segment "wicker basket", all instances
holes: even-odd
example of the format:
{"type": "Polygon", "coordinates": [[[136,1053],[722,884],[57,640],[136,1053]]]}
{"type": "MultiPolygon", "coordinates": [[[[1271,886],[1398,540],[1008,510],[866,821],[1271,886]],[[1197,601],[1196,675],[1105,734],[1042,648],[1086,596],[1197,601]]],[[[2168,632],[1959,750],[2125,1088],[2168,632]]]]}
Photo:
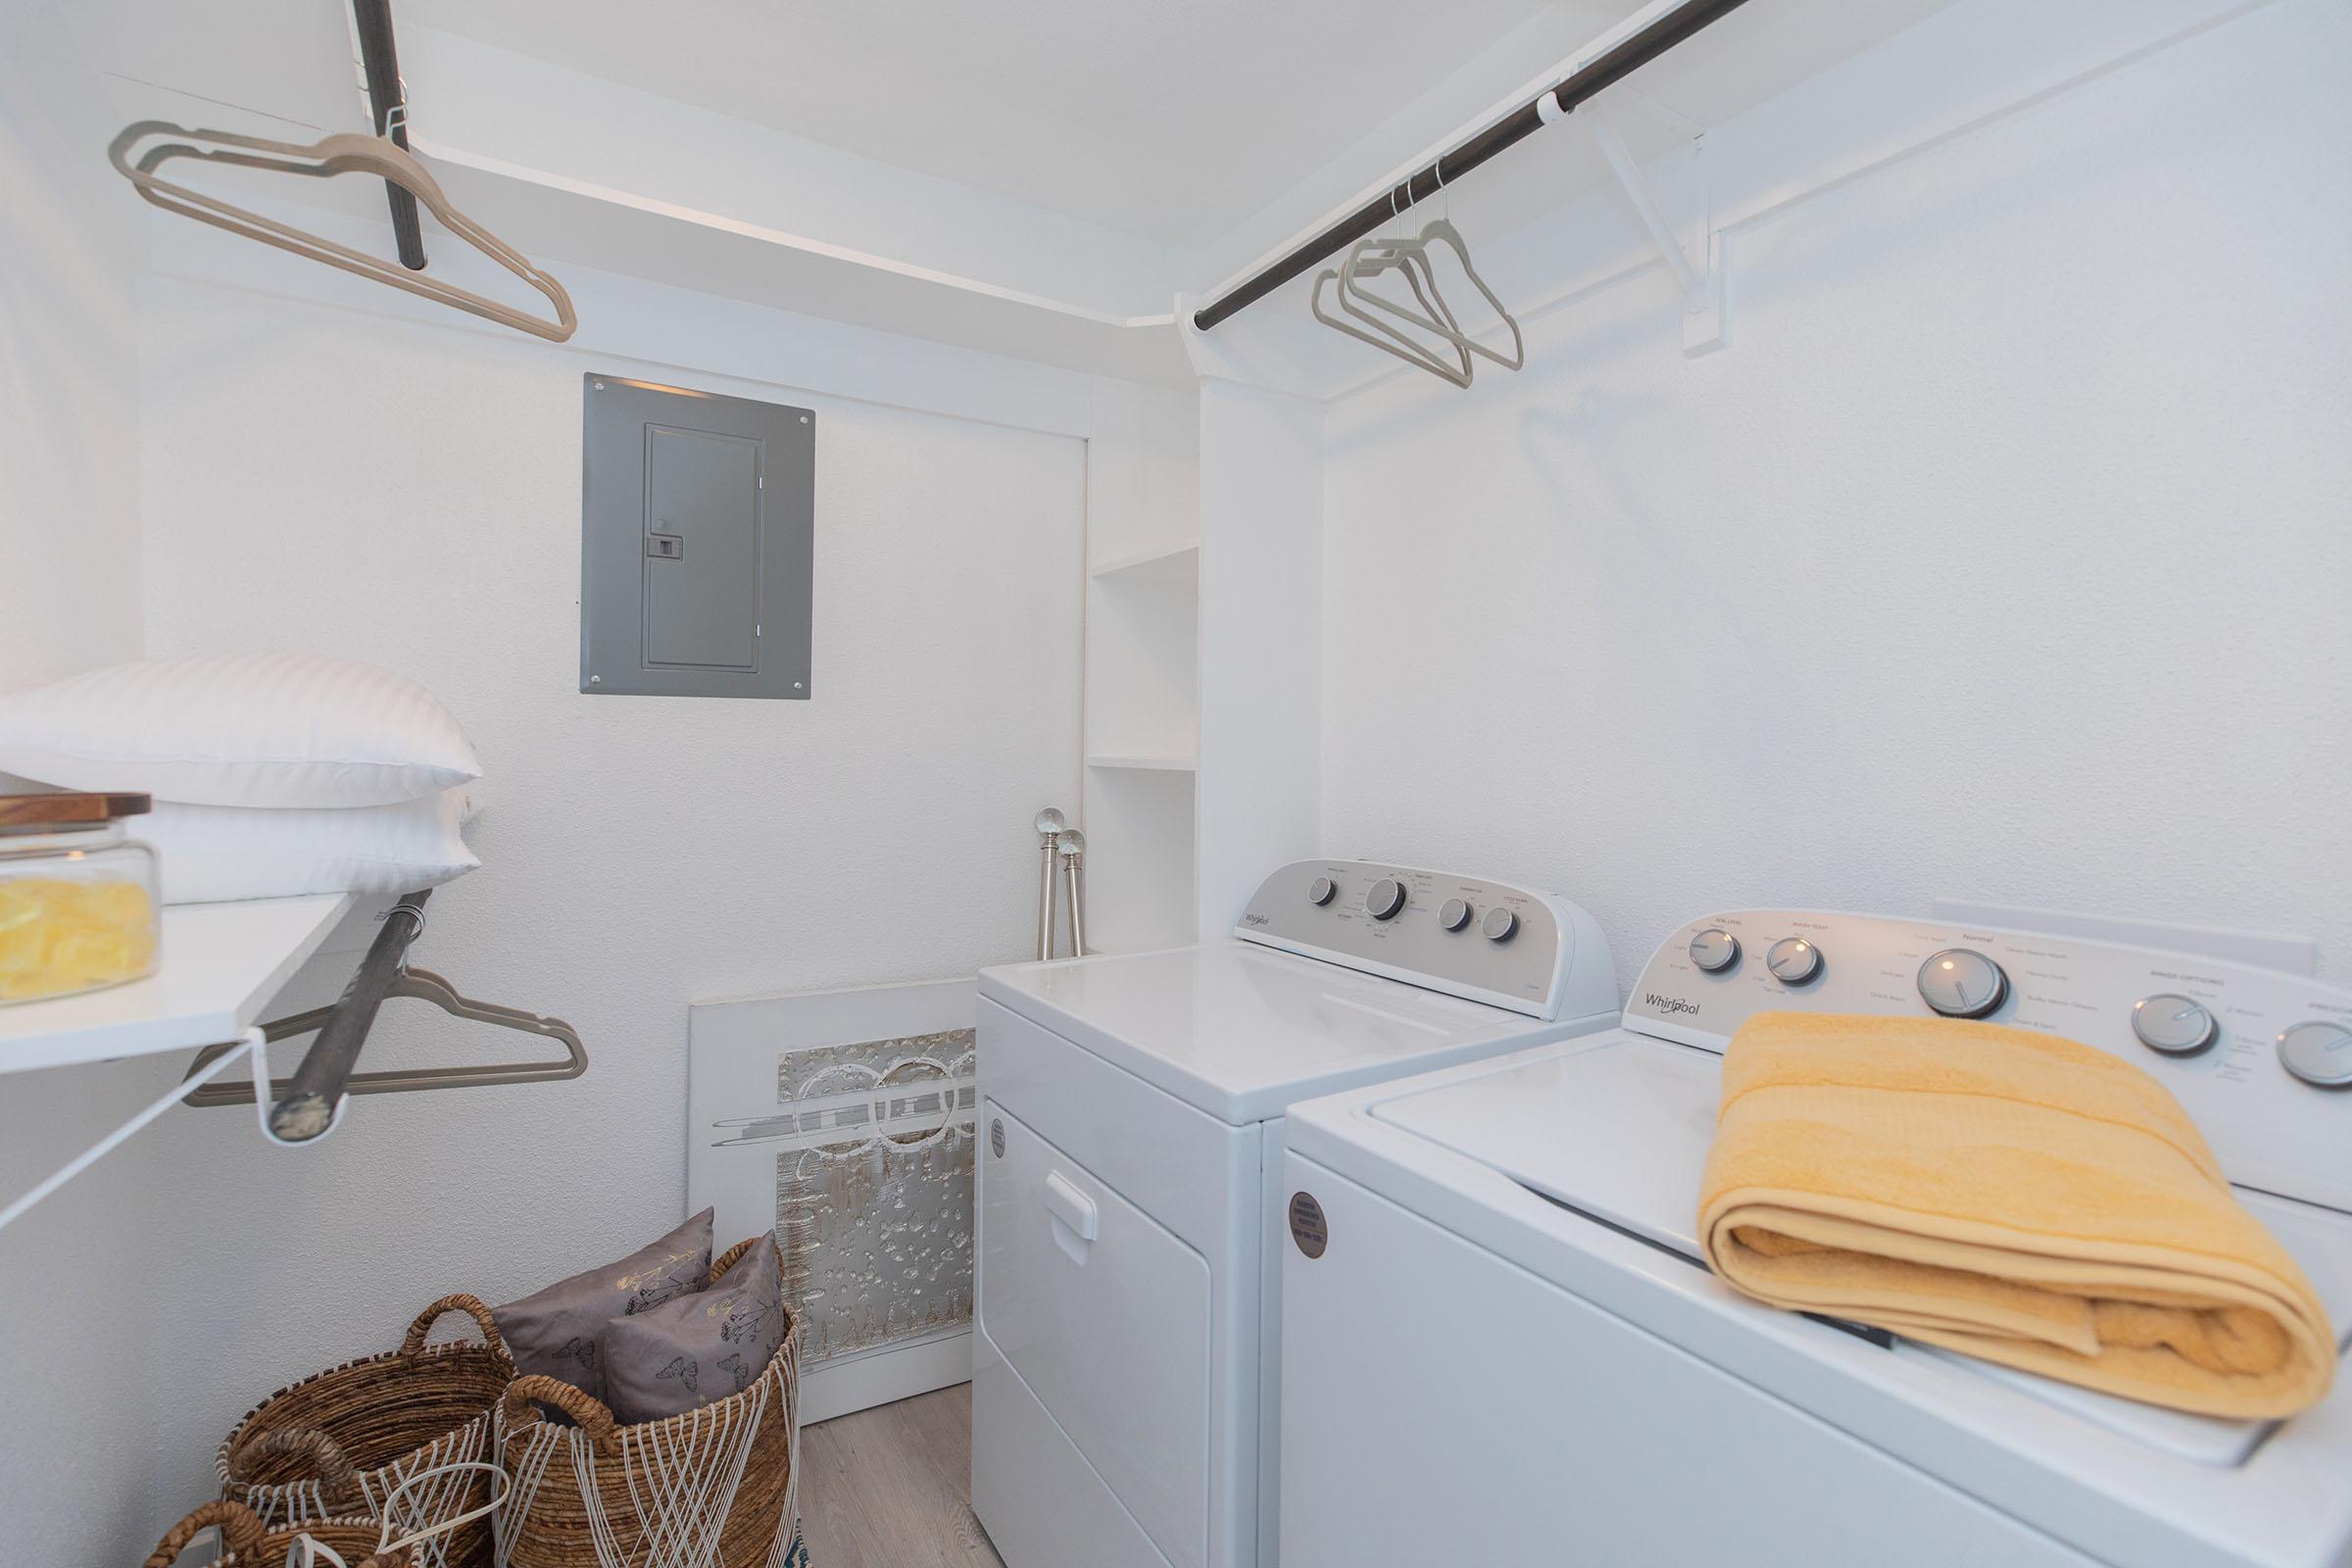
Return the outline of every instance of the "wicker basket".
{"type": "Polygon", "coordinates": [[[376,1520],[357,1518],[318,1521],[293,1529],[270,1531],[251,1509],[236,1501],[218,1500],[201,1505],[172,1527],[144,1564],[144,1568],[172,1568],[187,1545],[207,1528],[219,1528],[220,1547],[214,1568],[283,1568],[298,1534],[308,1534],[336,1551],[351,1568],[411,1568],[411,1551],[405,1547],[381,1554],[374,1553],[380,1535],[376,1520]]]}
{"type": "MultiPolygon", "coordinates": [[[[272,1528],[355,1513],[379,1513],[393,1490],[429,1469],[456,1462],[493,1462],[493,1413],[514,1367],[485,1304],[469,1295],[453,1295],[434,1302],[416,1318],[397,1350],[346,1363],[281,1390],[246,1415],[221,1444],[218,1463],[225,1498],[245,1504],[272,1528]],[[486,1343],[425,1346],[426,1335],[443,1314],[464,1311],[481,1327],[486,1343]]],[[[404,1512],[409,1528],[423,1528],[487,1504],[492,1477],[476,1469],[438,1477],[406,1494],[404,1512]]],[[[490,1568],[493,1541],[487,1518],[422,1543],[416,1550],[416,1568],[490,1568]]]]}
{"type": "MultiPolygon", "coordinates": [[[[782,1568],[796,1554],[799,1461],[798,1324],[788,1319],[784,1338],[767,1367],[747,1390],[694,1410],[657,1421],[622,1427],[604,1403],[560,1380],[536,1375],[517,1379],[507,1391],[500,1411],[498,1449],[512,1486],[497,1516],[499,1568],[644,1568],[650,1564],[692,1564],[699,1568],[782,1568]],[[566,1427],[544,1419],[539,1403],[555,1406],[578,1424],[566,1427]]],[[[712,1266],[714,1282],[751,1250],[748,1241],[728,1250],[712,1266]]]]}

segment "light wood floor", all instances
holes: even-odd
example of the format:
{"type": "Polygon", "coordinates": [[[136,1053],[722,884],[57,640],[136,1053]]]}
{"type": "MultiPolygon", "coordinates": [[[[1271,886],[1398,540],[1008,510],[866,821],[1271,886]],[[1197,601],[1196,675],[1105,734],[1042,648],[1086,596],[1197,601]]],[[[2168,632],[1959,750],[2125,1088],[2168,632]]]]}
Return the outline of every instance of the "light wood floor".
{"type": "Polygon", "coordinates": [[[811,1568],[1003,1568],[969,1505],[971,1392],[968,1384],[841,1417],[807,1429],[802,1436],[803,1478],[799,1497],[811,1568]]]}

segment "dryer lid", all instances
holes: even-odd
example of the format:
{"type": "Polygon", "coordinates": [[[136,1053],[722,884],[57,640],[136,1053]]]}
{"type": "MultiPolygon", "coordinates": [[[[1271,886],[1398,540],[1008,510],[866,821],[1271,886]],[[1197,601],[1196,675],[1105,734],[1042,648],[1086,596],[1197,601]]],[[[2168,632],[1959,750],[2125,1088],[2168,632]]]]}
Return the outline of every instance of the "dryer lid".
{"type": "Polygon", "coordinates": [[[1572,1028],[1237,940],[1192,948],[1012,966],[982,971],[979,993],[1212,1115],[1237,1125],[1267,1119],[1300,1100],[1494,1054],[1510,1045],[1541,1043],[1572,1028]]]}

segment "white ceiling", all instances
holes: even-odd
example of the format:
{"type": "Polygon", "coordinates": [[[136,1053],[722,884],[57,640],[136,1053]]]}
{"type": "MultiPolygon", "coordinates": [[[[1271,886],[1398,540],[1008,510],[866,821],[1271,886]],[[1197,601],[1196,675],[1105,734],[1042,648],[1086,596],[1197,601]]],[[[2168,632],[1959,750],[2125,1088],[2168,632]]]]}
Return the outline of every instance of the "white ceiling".
{"type": "Polygon", "coordinates": [[[1638,7],[1631,0],[710,0],[658,6],[638,0],[395,0],[397,17],[1119,230],[1187,245],[1224,234],[1433,83],[1543,12],[1568,15],[1574,36],[1592,36],[1638,7]]]}

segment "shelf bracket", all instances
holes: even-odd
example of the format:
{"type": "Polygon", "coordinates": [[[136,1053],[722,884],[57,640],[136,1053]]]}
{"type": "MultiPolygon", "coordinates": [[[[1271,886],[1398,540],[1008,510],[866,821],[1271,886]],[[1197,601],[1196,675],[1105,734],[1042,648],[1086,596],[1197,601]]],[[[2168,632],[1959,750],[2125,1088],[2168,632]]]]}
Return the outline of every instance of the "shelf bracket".
{"type": "Polygon", "coordinates": [[[1599,104],[1587,104],[1583,114],[1602,154],[1630,201],[1683,298],[1682,337],[1685,354],[1692,358],[1727,346],[1728,334],[1721,241],[1713,229],[1706,167],[1707,135],[1703,127],[1631,88],[1621,90],[1621,100],[1685,137],[1689,161],[1686,224],[1691,237],[1686,246],[1608,115],[1599,104]]]}
{"type": "MultiPolygon", "coordinates": [[[[187,1094],[187,1082],[177,1082],[166,1093],[0,1211],[0,1230],[5,1228],[152,1122],[187,1094]]],[[[257,1027],[247,1029],[242,1037],[202,1067],[200,1080],[207,1081],[248,1056],[261,1061],[259,1054],[266,1050],[263,1032],[257,1027]]]]}
{"type": "MultiPolygon", "coordinates": [[[[174,1103],[193,1099],[190,1091],[206,1085],[241,1060],[250,1060],[256,1083],[270,1083],[267,1031],[261,1025],[247,1028],[237,1041],[205,1049],[187,1074],[160,1097],[0,1211],[0,1230],[5,1228],[158,1118],[174,1103]]],[[[272,1125],[272,1108],[266,1100],[257,1101],[257,1121],[265,1141],[285,1148],[304,1147],[340,1127],[349,1099],[337,1099],[319,1131],[303,1138],[288,1138],[272,1125]]]]}

